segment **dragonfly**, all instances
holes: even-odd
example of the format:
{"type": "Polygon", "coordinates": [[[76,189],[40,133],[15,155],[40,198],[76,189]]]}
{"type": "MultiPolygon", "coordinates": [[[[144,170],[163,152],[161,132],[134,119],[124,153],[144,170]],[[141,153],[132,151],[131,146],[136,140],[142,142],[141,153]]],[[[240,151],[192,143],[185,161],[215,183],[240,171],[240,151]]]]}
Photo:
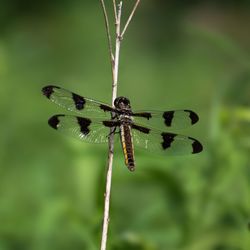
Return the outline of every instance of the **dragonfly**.
{"type": "Polygon", "coordinates": [[[154,153],[162,153],[167,156],[170,155],[183,155],[200,153],[203,149],[202,144],[195,138],[166,131],[166,129],[181,129],[192,125],[198,122],[199,118],[195,112],[186,109],[182,110],[162,111],[133,111],[128,98],[122,96],[115,99],[113,106],[85,97],[79,95],[58,86],[49,85],[42,88],[42,93],[51,101],[69,111],[74,112],[75,115],[57,114],[48,119],[48,123],[53,129],[86,142],[93,143],[108,143],[110,134],[119,134],[121,144],[125,160],[125,164],[130,171],[135,171],[135,160],[134,145],[154,153]],[[157,123],[158,130],[155,127],[157,123]]]}

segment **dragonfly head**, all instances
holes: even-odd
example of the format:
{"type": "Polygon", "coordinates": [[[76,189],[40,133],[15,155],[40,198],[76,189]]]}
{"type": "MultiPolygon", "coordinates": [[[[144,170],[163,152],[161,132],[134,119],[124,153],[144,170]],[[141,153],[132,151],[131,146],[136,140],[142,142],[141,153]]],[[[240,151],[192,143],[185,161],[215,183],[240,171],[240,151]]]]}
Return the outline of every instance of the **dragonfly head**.
{"type": "Polygon", "coordinates": [[[128,98],[124,97],[117,97],[114,102],[115,107],[121,109],[129,109],[129,110],[131,109],[130,104],[130,102],[128,98]]]}

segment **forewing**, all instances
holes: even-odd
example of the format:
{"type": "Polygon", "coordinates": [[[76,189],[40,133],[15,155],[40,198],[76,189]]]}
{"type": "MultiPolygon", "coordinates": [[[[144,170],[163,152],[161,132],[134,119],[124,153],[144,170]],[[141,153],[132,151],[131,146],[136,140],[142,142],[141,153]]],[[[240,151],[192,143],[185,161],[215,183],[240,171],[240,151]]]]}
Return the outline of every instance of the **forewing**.
{"type": "Polygon", "coordinates": [[[100,119],[91,119],[77,116],[61,115],[53,115],[48,121],[49,125],[53,128],[62,133],[70,136],[80,140],[92,143],[104,143],[108,142],[108,137],[110,133],[110,128],[116,124],[112,124],[112,121],[103,121],[100,119]]]}
{"type": "Polygon", "coordinates": [[[133,113],[134,121],[139,124],[146,124],[149,126],[158,128],[164,130],[167,128],[180,129],[188,127],[198,122],[199,118],[197,114],[194,112],[190,110],[174,110],[172,111],[138,111],[133,113]]]}
{"type": "Polygon", "coordinates": [[[45,87],[42,90],[43,94],[50,100],[60,106],[68,110],[84,116],[91,117],[110,119],[111,115],[111,111],[115,112],[114,108],[113,110],[109,105],[93,100],[89,98],[83,97],[79,95],[57,86],[50,85],[45,87]]]}
{"type": "Polygon", "coordinates": [[[155,153],[162,153],[166,155],[178,155],[193,154],[201,152],[203,148],[201,143],[197,140],[191,137],[177,134],[173,133],[163,132],[151,128],[140,126],[142,125],[133,124],[132,127],[133,141],[134,145],[155,153]]]}

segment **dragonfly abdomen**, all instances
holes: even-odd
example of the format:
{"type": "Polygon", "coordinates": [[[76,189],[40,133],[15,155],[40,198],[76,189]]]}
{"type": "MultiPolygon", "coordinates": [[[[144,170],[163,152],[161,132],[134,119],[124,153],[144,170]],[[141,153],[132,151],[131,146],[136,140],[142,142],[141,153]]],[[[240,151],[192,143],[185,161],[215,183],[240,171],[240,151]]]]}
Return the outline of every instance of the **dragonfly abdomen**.
{"type": "Polygon", "coordinates": [[[134,171],[135,169],[135,164],[134,153],[133,142],[132,138],[131,129],[130,125],[126,124],[124,124],[120,126],[120,130],[121,142],[125,159],[125,163],[130,171],[134,171]]]}

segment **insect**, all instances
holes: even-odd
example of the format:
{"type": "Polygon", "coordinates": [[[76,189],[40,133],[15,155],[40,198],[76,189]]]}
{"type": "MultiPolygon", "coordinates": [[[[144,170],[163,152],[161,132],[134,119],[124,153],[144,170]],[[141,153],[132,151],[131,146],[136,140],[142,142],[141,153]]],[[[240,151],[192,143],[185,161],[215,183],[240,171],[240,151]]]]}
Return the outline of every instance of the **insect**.
{"type": "Polygon", "coordinates": [[[165,128],[183,128],[197,123],[199,119],[197,114],[190,110],[160,111],[132,111],[129,99],[125,97],[119,97],[114,100],[114,108],[104,103],[78,95],[60,87],[49,85],[42,89],[43,94],[50,100],[68,110],[76,113],[76,116],[71,115],[59,114],[53,116],[48,120],[48,124],[53,128],[65,134],[67,134],[84,141],[94,143],[107,143],[111,133],[119,133],[122,147],[125,159],[125,163],[130,171],[135,171],[135,162],[134,145],[141,147],[155,153],[160,152],[166,155],[174,155],[193,154],[201,152],[203,148],[201,143],[197,140],[191,137],[177,134],[170,132],[165,132],[165,128]],[[158,124],[159,130],[153,128],[153,124],[158,124]]]}

